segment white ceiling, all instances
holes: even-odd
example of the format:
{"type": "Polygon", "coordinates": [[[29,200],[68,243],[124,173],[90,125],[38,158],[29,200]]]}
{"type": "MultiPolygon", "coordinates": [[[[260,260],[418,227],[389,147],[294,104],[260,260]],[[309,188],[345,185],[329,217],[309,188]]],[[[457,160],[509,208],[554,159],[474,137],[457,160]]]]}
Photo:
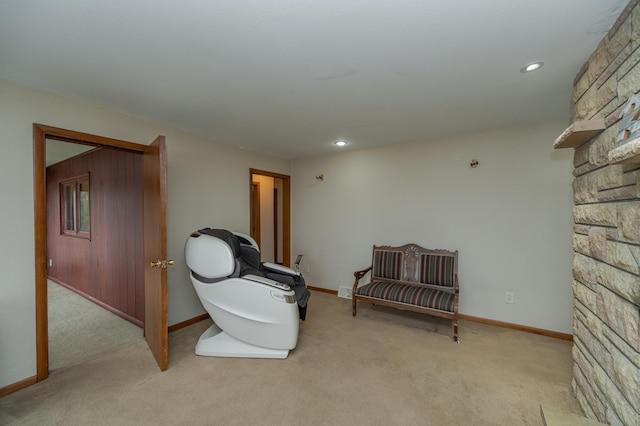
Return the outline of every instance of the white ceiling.
{"type": "Polygon", "coordinates": [[[387,144],[420,141],[451,135],[558,119],[568,121],[573,78],[625,6],[628,0],[263,0],[0,0],[0,77],[135,116],[149,119],[224,143],[285,158],[299,158],[336,151],[332,141],[343,137],[351,143],[345,149],[358,149],[387,144]],[[546,62],[538,72],[523,74],[518,71],[524,64],[538,60],[546,62]]]}
{"type": "Polygon", "coordinates": [[[72,157],[74,157],[90,150],[94,149],[96,147],[74,143],[70,143],[56,140],[46,139],[46,155],[45,155],[47,167],[72,157]]]}

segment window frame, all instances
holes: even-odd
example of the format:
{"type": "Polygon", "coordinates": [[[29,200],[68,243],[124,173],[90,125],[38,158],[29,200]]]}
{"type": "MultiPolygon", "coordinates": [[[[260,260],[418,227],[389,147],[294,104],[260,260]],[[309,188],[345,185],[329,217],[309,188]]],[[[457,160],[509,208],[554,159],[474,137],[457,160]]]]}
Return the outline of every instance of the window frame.
{"type": "Polygon", "coordinates": [[[60,208],[60,234],[62,235],[91,240],[91,189],[90,172],[70,178],[59,180],[60,208]],[[69,199],[68,188],[72,188],[73,192],[72,199],[69,199]],[[84,192],[89,193],[84,201],[82,194],[84,192]],[[83,230],[83,225],[88,225],[88,230],[83,230]],[[87,204],[87,208],[83,209],[84,202],[87,204]],[[81,190],[86,185],[86,191],[81,190]],[[86,210],[85,215],[82,214],[86,210]],[[88,218],[85,218],[88,214],[88,218]]]}

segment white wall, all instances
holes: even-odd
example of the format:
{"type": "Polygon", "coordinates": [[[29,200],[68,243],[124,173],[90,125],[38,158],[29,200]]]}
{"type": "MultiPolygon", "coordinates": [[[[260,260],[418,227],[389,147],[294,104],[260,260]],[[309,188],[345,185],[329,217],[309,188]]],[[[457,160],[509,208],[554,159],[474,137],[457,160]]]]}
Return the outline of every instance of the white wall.
{"type": "Polygon", "coordinates": [[[459,250],[460,313],[571,334],[572,310],[572,152],[552,150],[552,141],[566,128],[566,122],[508,129],[414,144],[395,145],[294,161],[292,165],[292,237],[293,253],[304,253],[307,284],[335,290],[353,284],[353,271],[370,266],[372,244],[398,245],[411,242],[430,248],[459,250]],[[504,304],[506,291],[514,292],[515,304],[504,304]],[[473,158],[480,162],[475,170],[468,165],[473,158]],[[314,179],[324,173],[324,182],[314,179]]]}
{"type": "Polygon", "coordinates": [[[413,242],[429,247],[460,250],[461,313],[563,332],[571,333],[571,237],[572,231],[571,152],[551,150],[551,143],[566,125],[562,122],[445,139],[422,144],[398,145],[295,161],[289,166],[289,162],[229,147],[166,127],[0,80],[0,190],[3,200],[0,228],[0,255],[5,262],[0,285],[0,388],[35,375],[35,282],[34,275],[32,122],[146,144],[162,133],[168,138],[168,253],[177,263],[169,272],[169,324],[174,324],[204,312],[192,290],[183,256],[183,243],[190,232],[202,226],[219,226],[249,233],[249,167],[292,175],[292,253],[303,253],[311,271],[306,274],[308,284],[333,289],[353,283],[353,271],[369,265],[372,244],[413,242]],[[504,291],[514,291],[516,304],[504,304],[504,291]],[[477,169],[468,168],[473,157],[481,162],[477,169]],[[314,178],[321,173],[326,177],[322,183],[314,178]]]}
{"type": "Polygon", "coordinates": [[[35,324],[35,302],[33,200],[33,167],[32,126],[33,122],[144,144],[151,143],[159,133],[166,136],[168,165],[168,255],[177,263],[168,272],[169,324],[175,324],[204,312],[192,288],[184,261],[183,250],[185,240],[190,233],[200,227],[211,226],[223,227],[249,233],[249,169],[254,168],[288,175],[290,162],[234,148],[190,135],[158,124],[140,120],[104,109],[10,83],[0,80],[0,193],[2,197],[0,228],[0,255],[4,264],[0,287],[0,388],[36,375],[35,324]]]}

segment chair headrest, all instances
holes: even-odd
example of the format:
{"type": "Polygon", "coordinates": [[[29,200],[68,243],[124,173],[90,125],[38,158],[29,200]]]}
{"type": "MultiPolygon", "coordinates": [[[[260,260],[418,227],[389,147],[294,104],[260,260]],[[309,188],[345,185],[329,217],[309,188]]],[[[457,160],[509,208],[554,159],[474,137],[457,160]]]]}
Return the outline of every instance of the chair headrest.
{"type": "Polygon", "coordinates": [[[205,229],[198,230],[198,232],[215,237],[225,242],[231,249],[233,253],[234,258],[240,257],[241,252],[240,247],[240,243],[237,237],[231,232],[227,230],[222,229],[218,229],[204,228],[205,229]]]}
{"type": "Polygon", "coordinates": [[[199,232],[193,232],[187,239],[185,243],[185,260],[187,265],[192,272],[193,277],[202,282],[211,282],[210,279],[217,279],[231,276],[235,270],[237,262],[230,245],[223,240],[214,236],[199,232]]]}

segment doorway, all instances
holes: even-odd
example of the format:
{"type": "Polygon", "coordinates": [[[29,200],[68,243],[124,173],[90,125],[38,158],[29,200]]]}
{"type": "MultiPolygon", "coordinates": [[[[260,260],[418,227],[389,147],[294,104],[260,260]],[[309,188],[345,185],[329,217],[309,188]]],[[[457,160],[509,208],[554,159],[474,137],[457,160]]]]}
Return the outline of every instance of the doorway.
{"type": "Polygon", "coordinates": [[[289,267],[291,263],[290,254],[290,176],[256,169],[250,169],[250,234],[258,243],[261,253],[261,260],[281,264],[289,267]]]}
{"type": "Polygon", "coordinates": [[[50,280],[74,292],[139,327],[143,327],[144,311],[143,264],[133,260],[142,258],[142,225],[143,221],[142,204],[142,153],[136,152],[46,139],[47,237],[47,272],[50,280]]]}
{"type": "Polygon", "coordinates": [[[120,346],[143,340],[142,332],[144,309],[143,264],[131,260],[142,258],[142,216],[141,153],[48,139],[46,140],[47,230],[48,285],[47,290],[49,361],[50,371],[75,365],[120,346]]]}
{"type": "Polygon", "coordinates": [[[47,270],[48,261],[47,252],[47,199],[46,176],[46,139],[76,143],[98,147],[107,147],[141,153],[143,158],[143,214],[145,218],[141,244],[145,247],[141,259],[133,259],[144,263],[144,298],[145,302],[144,331],[145,337],[161,369],[165,370],[168,365],[168,337],[166,291],[166,267],[159,270],[153,270],[147,258],[167,265],[166,254],[166,161],[164,137],[160,136],[149,146],[33,123],[34,143],[34,214],[36,321],[36,381],[46,380],[49,373],[47,270]]]}

